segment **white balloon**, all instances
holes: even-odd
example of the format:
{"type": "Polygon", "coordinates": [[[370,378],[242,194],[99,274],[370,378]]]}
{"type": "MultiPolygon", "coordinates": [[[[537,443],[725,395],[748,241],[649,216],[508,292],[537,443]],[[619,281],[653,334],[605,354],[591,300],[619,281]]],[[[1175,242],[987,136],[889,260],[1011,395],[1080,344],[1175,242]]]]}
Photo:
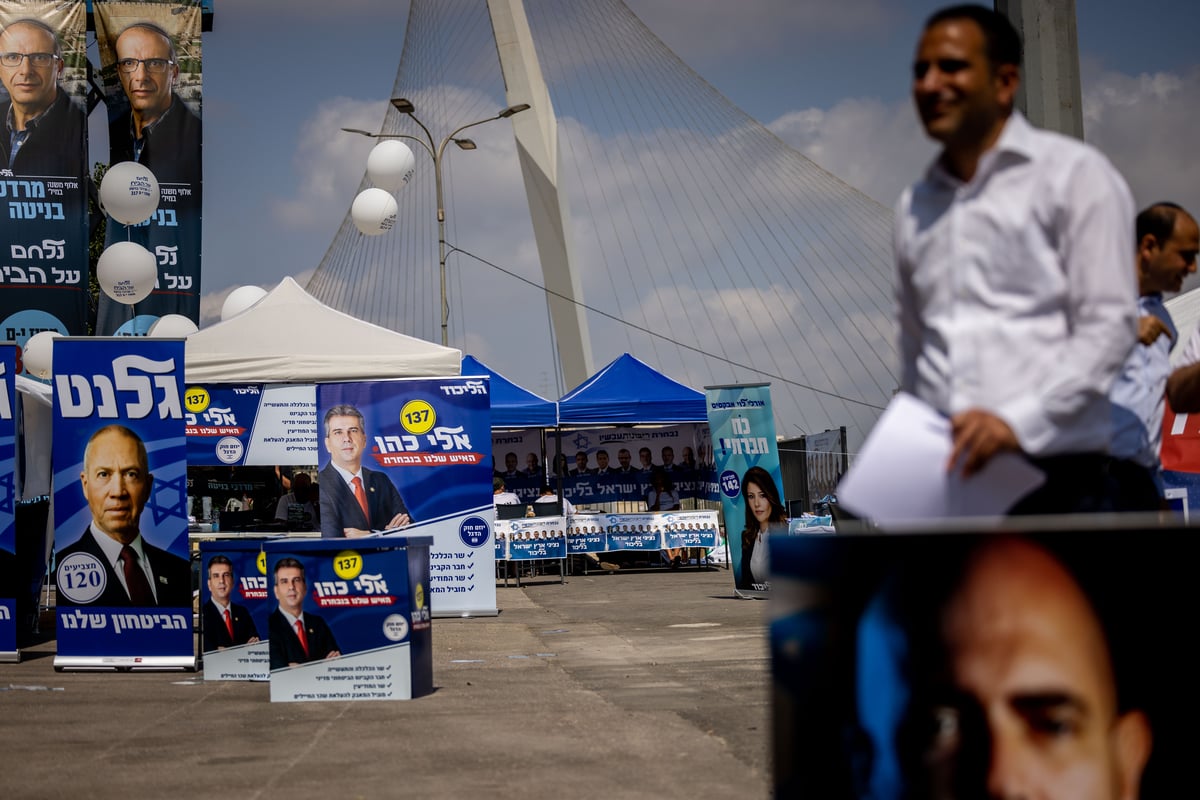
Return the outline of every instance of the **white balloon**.
{"type": "Polygon", "coordinates": [[[246,285],[233,290],[226,298],[222,306],[221,315],[221,320],[225,321],[247,310],[268,293],[262,287],[251,285],[246,285]]]}
{"type": "Polygon", "coordinates": [[[378,188],[368,188],[361,192],[352,203],[351,214],[356,227],[365,235],[379,235],[392,229],[397,215],[398,205],[394,197],[385,190],[378,188]]]}
{"type": "Polygon", "coordinates": [[[178,314],[167,314],[158,318],[148,329],[146,336],[156,338],[178,338],[187,336],[198,331],[198,326],[189,317],[178,314]]]}
{"type": "Polygon", "coordinates": [[[154,255],[141,245],[128,241],[115,243],[106,248],[99,258],[97,269],[97,280],[102,290],[115,301],[131,305],[144,299],[153,291],[157,278],[157,261],[154,255]]]}
{"type": "Polygon", "coordinates": [[[53,353],[53,339],[59,337],[60,333],[56,331],[42,331],[28,338],[22,350],[22,361],[25,369],[29,374],[41,379],[48,379],[52,376],[53,353]]]}
{"type": "Polygon", "coordinates": [[[115,220],[126,225],[135,225],[147,221],[157,210],[160,199],[159,185],[153,173],[145,166],[137,162],[127,161],[111,166],[102,179],[99,191],[101,205],[105,212],[115,220]]]}
{"type": "Polygon", "coordinates": [[[385,139],[377,143],[369,154],[367,161],[367,172],[373,184],[377,187],[390,192],[395,192],[403,188],[410,181],[415,169],[415,157],[412,150],[403,142],[393,139],[385,139]]]}

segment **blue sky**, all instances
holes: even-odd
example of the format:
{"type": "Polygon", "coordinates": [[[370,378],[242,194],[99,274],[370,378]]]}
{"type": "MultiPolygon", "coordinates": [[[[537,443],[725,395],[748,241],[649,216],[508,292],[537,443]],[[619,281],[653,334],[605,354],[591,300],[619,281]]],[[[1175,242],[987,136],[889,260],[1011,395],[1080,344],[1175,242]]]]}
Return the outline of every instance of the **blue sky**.
{"type": "MultiPolygon", "coordinates": [[[[340,125],[379,129],[401,54],[408,4],[402,0],[243,0],[217,3],[214,30],[204,40],[205,200],[204,285],[206,313],[214,316],[225,293],[244,282],[271,286],[287,273],[303,281],[322,256],[356,191],[370,142],[337,131],[340,125]]],[[[820,164],[888,206],[934,151],[917,130],[908,97],[908,66],[922,19],[943,3],[906,0],[627,0],[628,4],[663,41],[727,98],[820,164]]],[[[1193,41],[1200,24],[1200,4],[1190,0],[1077,0],[1087,133],[1127,175],[1139,204],[1166,196],[1200,209],[1200,161],[1190,147],[1200,126],[1200,60],[1193,41]]],[[[93,120],[93,138],[103,136],[93,120]]]]}

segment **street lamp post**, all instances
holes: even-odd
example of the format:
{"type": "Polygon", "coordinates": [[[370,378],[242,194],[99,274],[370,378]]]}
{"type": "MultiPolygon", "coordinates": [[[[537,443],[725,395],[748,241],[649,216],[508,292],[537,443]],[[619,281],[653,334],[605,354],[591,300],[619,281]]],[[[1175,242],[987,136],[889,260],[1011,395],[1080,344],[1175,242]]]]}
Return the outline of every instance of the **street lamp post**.
{"type": "Polygon", "coordinates": [[[433,160],[439,241],[439,267],[441,314],[441,342],[443,346],[448,346],[448,327],[449,309],[446,284],[446,244],[442,165],[446,147],[451,141],[462,150],[476,150],[476,144],[472,139],[458,137],[461,131],[499,119],[505,119],[530,108],[530,104],[519,104],[507,107],[491,117],[461,125],[439,141],[435,139],[427,126],[416,117],[414,104],[408,99],[396,97],[391,100],[392,106],[401,113],[409,116],[423,131],[425,138],[404,134],[372,133],[361,129],[341,128],[345,131],[379,139],[407,139],[417,142],[433,160]]]}

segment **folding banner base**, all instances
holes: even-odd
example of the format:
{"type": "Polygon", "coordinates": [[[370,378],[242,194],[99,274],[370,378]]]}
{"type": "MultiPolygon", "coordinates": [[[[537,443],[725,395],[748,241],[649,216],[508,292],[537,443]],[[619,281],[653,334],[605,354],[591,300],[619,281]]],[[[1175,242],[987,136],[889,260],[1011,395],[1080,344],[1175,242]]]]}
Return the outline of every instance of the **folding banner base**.
{"type": "Polygon", "coordinates": [[[172,670],[197,671],[197,660],[194,656],[55,656],[54,669],[59,672],[64,671],[168,671],[172,670]]]}

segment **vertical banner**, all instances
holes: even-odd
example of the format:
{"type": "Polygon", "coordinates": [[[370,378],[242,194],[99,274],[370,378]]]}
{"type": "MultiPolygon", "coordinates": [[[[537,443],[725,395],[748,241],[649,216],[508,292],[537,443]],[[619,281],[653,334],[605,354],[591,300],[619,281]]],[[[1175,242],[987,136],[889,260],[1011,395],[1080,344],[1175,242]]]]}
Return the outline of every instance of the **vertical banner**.
{"type": "Polygon", "coordinates": [[[58,648],[55,667],[196,668],[191,616],[193,593],[187,536],[186,497],[186,449],[182,403],[184,340],[85,339],[64,337],[54,341],[54,412],[53,445],[58,648]]]}
{"type": "Polygon", "coordinates": [[[428,595],[430,538],[426,537],[391,537],[357,541],[281,541],[265,543],[267,574],[274,593],[267,625],[270,657],[270,692],[272,702],[412,699],[432,691],[431,612],[428,595]]]}
{"type": "Polygon", "coordinates": [[[818,506],[831,497],[835,496],[838,483],[847,470],[848,460],[845,427],[803,436],[805,455],[806,482],[811,511],[816,512],[818,506]]]}
{"type": "Polygon", "coordinates": [[[17,591],[15,513],[16,489],[16,433],[14,417],[15,401],[15,346],[0,346],[0,661],[16,661],[19,657],[16,644],[16,595],[17,591]]]}
{"type": "Polygon", "coordinates": [[[47,2],[43,0],[0,0],[0,167],[0,287],[0,340],[23,345],[30,336],[47,329],[79,336],[87,333],[89,268],[88,240],[86,99],[88,95],[84,0],[47,2]]]}
{"type": "Polygon", "coordinates": [[[788,529],[786,507],[780,488],[782,484],[769,383],[706,387],[706,405],[713,443],[713,452],[737,595],[751,597],[763,597],[770,588],[767,540],[770,535],[786,534],[788,529]]]}
{"type": "Polygon", "coordinates": [[[155,256],[159,268],[156,287],[148,298],[130,307],[101,294],[96,331],[102,334],[142,335],[162,314],[183,314],[198,323],[201,273],[202,94],[201,7],[199,0],[126,1],[97,0],[93,3],[97,42],[109,121],[110,164],[135,160],[150,169],[158,181],[161,198],[155,215],[141,225],[125,226],[109,219],[105,246],[128,240],[142,245],[155,256]]]}
{"type": "Polygon", "coordinates": [[[201,541],[201,581],[200,614],[204,680],[266,681],[270,678],[267,634],[268,615],[273,605],[270,601],[266,574],[266,559],[261,540],[201,541]]]}
{"type": "Polygon", "coordinates": [[[319,484],[322,538],[356,538],[382,532],[432,536],[431,562],[452,565],[451,579],[431,587],[431,605],[436,615],[496,614],[493,537],[492,470],[487,450],[491,440],[489,382],[485,379],[451,377],[317,385],[318,434],[321,438],[319,484]]]}

